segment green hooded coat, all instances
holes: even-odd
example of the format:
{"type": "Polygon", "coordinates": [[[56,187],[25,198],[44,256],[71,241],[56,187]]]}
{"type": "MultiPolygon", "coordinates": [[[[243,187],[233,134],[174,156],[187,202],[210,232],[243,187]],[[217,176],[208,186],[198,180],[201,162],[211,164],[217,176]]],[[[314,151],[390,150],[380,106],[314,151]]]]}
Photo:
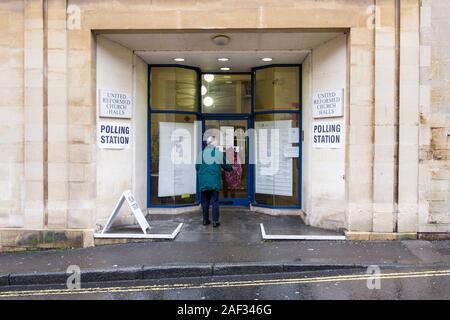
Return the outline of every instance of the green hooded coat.
{"type": "Polygon", "coordinates": [[[196,168],[198,176],[199,188],[200,192],[211,190],[220,191],[222,188],[222,178],[221,169],[224,169],[226,171],[232,171],[232,166],[226,163],[226,158],[224,153],[209,145],[203,151],[199,153],[196,168]]]}

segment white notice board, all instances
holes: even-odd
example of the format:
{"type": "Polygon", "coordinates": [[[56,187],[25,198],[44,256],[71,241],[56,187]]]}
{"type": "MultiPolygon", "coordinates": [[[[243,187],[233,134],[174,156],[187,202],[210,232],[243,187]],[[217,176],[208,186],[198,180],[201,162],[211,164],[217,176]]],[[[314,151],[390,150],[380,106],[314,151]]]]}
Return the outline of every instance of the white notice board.
{"type": "Polygon", "coordinates": [[[291,146],[292,120],[280,120],[278,121],[255,121],[255,128],[257,135],[257,139],[255,155],[256,156],[255,171],[255,193],[288,196],[293,196],[293,160],[291,150],[291,146]]]}
{"type": "Polygon", "coordinates": [[[160,136],[159,141],[159,157],[158,180],[158,197],[172,196],[196,193],[196,180],[195,159],[196,151],[195,127],[193,123],[160,122],[159,125],[160,136]]]}

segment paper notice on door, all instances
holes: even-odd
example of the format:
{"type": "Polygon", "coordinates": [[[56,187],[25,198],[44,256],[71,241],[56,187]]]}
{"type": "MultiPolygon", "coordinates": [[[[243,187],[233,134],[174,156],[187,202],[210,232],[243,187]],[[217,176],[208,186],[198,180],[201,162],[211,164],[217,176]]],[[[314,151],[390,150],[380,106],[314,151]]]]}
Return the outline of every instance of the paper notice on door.
{"type": "Polygon", "coordinates": [[[298,158],[299,156],[299,147],[286,147],[284,150],[284,156],[288,158],[298,158]]]}
{"type": "Polygon", "coordinates": [[[162,197],[192,194],[196,194],[196,173],[194,160],[194,154],[195,150],[193,141],[194,133],[194,123],[160,122],[159,126],[160,132],[159,146],[158,189],[158,197],[162,197]]]}
{"type": "Polygon", "coordinates": [[[291,120],[281,120],[277,121],[259,121],[255,122],[255,128],[257,133],[255,173],[255,192],[258,193],[274,195],[293,196],[293,161],[292,157],[287,157],[284,152],[287,147],[291,147],[289,140],[289,133],[292,128],[292,124],[291,120]]]}
{"type": "Polygon", "coordinates": [[[288,132],[289,132],[289,134],[288,139],[289,143],[299,143],[299,128],[290,128],[288,132]]]}
{"type": "Polygon", "coordinates": [[[220,144],[226,149],[229,147],[233,147],[234,145],[234,127],[230,126],[221,126],[220,129],[221,139],[220,144]]]}

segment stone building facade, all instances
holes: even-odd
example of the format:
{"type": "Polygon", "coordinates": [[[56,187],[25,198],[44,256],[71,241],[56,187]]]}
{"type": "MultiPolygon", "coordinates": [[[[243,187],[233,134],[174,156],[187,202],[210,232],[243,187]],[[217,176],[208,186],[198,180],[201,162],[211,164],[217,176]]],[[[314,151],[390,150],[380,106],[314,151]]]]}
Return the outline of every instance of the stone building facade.
{"type": "MultiPolygon", "coordinates": [[[[122,190],[132,189],[142,208],[147,208],[147,156],[148,92],[147,53],[190,51],[201,54],[214,50],[195,38],[217,34],[231,35],[229,52],[293,50],[304,53],[301,62],[301,111],[302,145],[300,189],[301,201],[297,209],[270,208],[250,204],[255,211],[272,214],[300,214],[307,224],[324,228],[346,230],[348,239],[396,239],[404,235],[414,238],[429,235],[447,235],[450,231],[450,35],[448,24],[450,4],[447,0],[204,0],[200,1],[160,0],[5,0],[0,2],[0,131],[2,156],[0,162],[0,249],[62,246],[93,246],[96,225],[103,225],[122,190]],[[126,90],[133,98],[133,117],[129,122],[133,131],[130,148],[121,151],[100,149],[97,144],[98,102],[99,89],[105,88],[126,90]],[[312,105],[313,92],[344,88],[344,105],[345,143],[342,149],[316,149],[311,145],[312,105]],[[185,43],[170,40],[181,35],[193,40],[185,43]],[[241,33],[246,33],[248,41],[238,40],[241,33]],[[267,34],[267,42],[257,41],[267,34]]],[[[159,211],[176,212],[180,208],[150,208],[148,212],[159,211]]]]}

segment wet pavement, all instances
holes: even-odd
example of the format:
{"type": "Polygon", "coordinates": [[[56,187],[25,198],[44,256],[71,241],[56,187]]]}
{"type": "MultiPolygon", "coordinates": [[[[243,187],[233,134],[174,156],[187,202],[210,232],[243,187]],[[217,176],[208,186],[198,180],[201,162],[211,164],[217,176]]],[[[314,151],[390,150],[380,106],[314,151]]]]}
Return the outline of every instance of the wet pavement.
{"type": "Polygon", "coordinates": [[[450,268],[407,268],[402,270],[385,268],[381,268],[380,278],[375,278],[366,271],[322,271],[284,274],[274,274],[246,276],[229,276],[142,281],[133,281],[96,284],[82,284],[80,289],[71,291],[63,286],[34,286],[0,289],[0,299],[110,299],[115,300],[132,299],[175,300],[179,299],[188,300],[225,300],[229,299],[248,300],[277,300],[354,299],[358,300],[365,299],[391,299],[396,300],[413,299],[450,299],[450,268]]]}
{"type": "MultiPolygon", "coordinates": [[[[263,224],[267,234],[298,235],[315,235],[340,236],[344,233],[307,226],[303,223],[300,216],[286,215],[282,215],[276,216],[253,212],[247,209],[240,207],[224,207],[220,209],[221,214],[220,219],[221,224],[219,228],[213,228],[212,225],[202,226],[202,215],[200,211],[174,215],[162,214],[153,214],[146,216],[151,228],[150,232],[155,234],[172,233],[179,223],[184,223],[181,231],[174,241],[177,242],[204,242],[245,243],[259,243],[262,241],[260,229],[260,224],[263,224]]],[[[140,229],[135,226],[117,227],[111,230],[111,233],[143,233],[140,229]]]]}
{"type": "MultiPolygon", "coordinates": [[[[144,242],[107,245],[85,248],[14,253],[0,253],[0,276],[10,274],[27,274],[53,272],[65,272],[69,266],[76,265],[83,269],[94,269],[99,270],[119,268],[151,266],[184,265],[203,263],[215,264],[222,263],[253,263],[257,264],[274,263],[326,264],[331,265],[347,264],[408,265],[450,264],[450,241],[441,241],[435,242],[415,240],[409,241],[297,241],[293,240],[277,241],[262,241],[259,224],[263,223],[268,233],[334,235],[339,233],[305,226],[299,216],[271,216],[237,208],[223,208],[221,215],[221,226],[217,228],[201,225],[201,212],[177,215],[149,215],[152,232],[166,232],[164,228],[172,230],[181,222],[185,224],[175,241],[148,240],[144,242]]],[[[117,227],[116,231],[124,231],[117,227]]]]}
{"type": "MultiPolygon", "coordinates": [[[[434,249],[435,244],[427,241],[419,241],[412,252],[407,241],[389,242],[385,241],[371,242],[347,241],[265,241],[261,243],[229,243],[207,242],[158,242],[133,243],[74,249],[56,250],[23,253],[0,253],[0,274],[36,272],[50,272],[65,271],[69,265],[77,265],[83,269],[111,268],[120,267],[133,267],[146,265],[205,263],[213,263],[226,262],[230,263],[245,262],[289,262],[341,264],[345,263],[376,264],[426,264],[430,261],[419,258],[414,252],[422,252],[421,248],[426,248],[438,255],[440,259],[432,259],[433,263],[450,263],[450,255],[440,253],[434,249]]],[[[450,248],[450,241],[446,244],[450,248]]]]}

